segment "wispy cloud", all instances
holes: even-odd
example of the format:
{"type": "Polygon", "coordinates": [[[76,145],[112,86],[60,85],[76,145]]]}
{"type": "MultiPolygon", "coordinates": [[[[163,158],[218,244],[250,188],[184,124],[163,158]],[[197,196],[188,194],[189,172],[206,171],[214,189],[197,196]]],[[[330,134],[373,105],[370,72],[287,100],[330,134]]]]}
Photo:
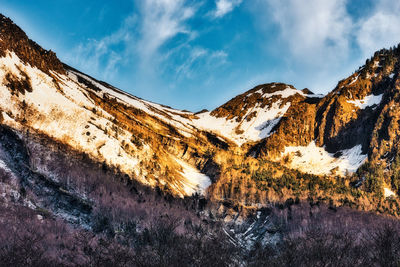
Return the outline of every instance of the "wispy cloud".
{"type": "Polygon", "coordinates": [[[335,64],[341,64],[351,57],[355,61],[359,61],[349,54],[355,49],[354,45],[360,48],[362,57],[369,57],[377,50],[395,45],[400,41],[400,1],[380,0],[375,1],[371,12],[365,13],[359,17],[352,16],[347,9],[348,0],[288,0],[284,1],[276,0],[257,0],[256,4],[258,8],[254,14],[260,16],[262,10],[272,18],[272,22],[279,26],[279,39],[287,46],[289,55],[291,60],[296,59],[307,65],[322,67],[335,64]]]}
{"type": "Polygon", "coordinates": [[[157,53],[159,48],[166,42],[178,34],[184,34],[189,36],[193,33],[189,27],[184,23],[195,14],[195,7],[193,6],[186,5],[184,0],[147,0],[142,2],[141,7],[141,14],[142,20],[141,24],[140,39],[137,46],[138,52],[141,56],[143,61],[147,61],[157,53]]]}
{"type": "MultiPolygon", "coordinates": [[[[69,62],[80,69],[99,78],[104,79],[119,86],[133,86],[136,94],[148,98],[157,99],[163,93],[163,101],[171,90],[178,90],[188,82],[201,79],[203,83],[216,77],[215,73],[228,63],[228,54],[221,47],[215,48],[208,47],[196,41],[198,37],[207,29],[198,28],[191,20],[198,19],[210,22],[208,15],[211,10],[204,10],[204,2],[181,0],[134,0],[134,8],[118,29],[106,36],[96,39],[91,39],[77,46],[73,53],[72,58],[69,62]],[[160,86],[164,91],[160,92],[160,86]]],[[[234,0],[231,4],[238,5],[241,1],[234,0]]],[[[229,12],[232,6],[223,12],[229,12]]]]}
{"type": "Polygon", "coordinates": [[[347,0],[255,0],[250,8],[257,25],[261,29],[260,34],[265,36],[266,53],[272,53],[279,57],[278,61],[280,72],[273,74],[273,79],[289,82],[301,88],[306,87],[318,92],[326,92],[332,89],[338,81],[347,75],[354,67],[350,64],[353,59],[351,55],[352,49],[352,32],[354,24],[352,16],[347,12],[347,0]]]}
{"type": "Polygon", "coordinates": [[[74,49],[68,57],[71,63],[85,70],[90,70],[91,73],[98,75],[103,72],[102,78],[108,78],[113,77],[116,73],[118,68],[117,65],[126,61],[126,55],[129,53],[127,49],[133,40],[132,29],[136,24],[136,16],[132,15],[126,18],[119,29],[111,34],[98,40],[94,39],[88,39],[85,43],[81,43],[74,49]],[[122,50],[115,51],[114,47],[123,46],[122,50]]]}
{"type": "Polygon", "coordinates": [[[193,38],[197,34],[184,23],[195,14],[196,8],[195,4],[189,5],[183,0],[136,0],[138,10],[133,11],[125,20],[119,29],[107,36],[97,39],[89,39],[87,42],[79,44],[73,51],[69,57],[71,63],[86,70],[90,70],[94,74],[99,75],[105,78],[113,77],[120,65],[130,63],[136,59],[140,61],[140,67],[141,71],[150,71],[166,57],[159,52],[164,44],[179,34],[186,35],[188,39],[193,38]]]}
{"type": "Polygon", "coordinates": [[[361,49],[363,56],[367,57],[371,56],[373,52],[382,48],[388,48],[399,43],[400,41],[400,2],[397,1],[382,0],[376,1],[376,5],[372,15],[364,18],[358,23],[359,28],[356,34],[357,42],[361,49]]]}
{"type": "Polygon", "coordinates": [[[216,3],[216,8],[214,12],[213,13],[214,17],[219,18],[224,16],[233,10],[235,7],[239,6],[242,2],[242,0],[217,0],[216,3]]]}
{"type": "Polygon", "coordinates": [[[176,74],[177,80],[184,78],[192,78],[199,70],[200,66],[204,72],[203,66],[207,66],[207,71],[211,72],[217,68],[228,63],[227,59],[229,55],[225,51],[221,50],[213,51],[200,47],[195,47],[189,49],[188,55],[186,60],[184,60],[181,64],[176,67],[176,74]]]}
{"type": "Polygon", "coordinates": [[[200,47],[197,47],[190,50],[189,56],[181,65],[176,68],[176,75],[177,73],[178,77],[181,76],[190,77],[192,74],[191,70],[192,70],[194,64],[198,61],[203,57],[205,57],[208,53],[209,52],[205,49],[200,47]]]}

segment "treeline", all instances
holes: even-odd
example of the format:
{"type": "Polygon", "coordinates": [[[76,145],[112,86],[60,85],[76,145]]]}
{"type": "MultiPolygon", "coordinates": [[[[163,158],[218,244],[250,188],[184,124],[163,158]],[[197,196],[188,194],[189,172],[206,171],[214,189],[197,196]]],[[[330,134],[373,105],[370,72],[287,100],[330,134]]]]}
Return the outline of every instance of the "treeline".
{"type": "Polygon", "coordinates": [[[211,189],[213,196],[231,201],[239,206],[257,206],[259,203],[265,205],[276,203],[284,203],[288,200],[317,201],[336,206],[347,206],[355,209],[389,214],[395,216],[400,216],[400,200],[396,197],[384,197],[384,187],[391,189],[398,195],[400,194],[399,188],[400,182],[400,159],[398,155],[388,170],[384,170],[382,166],[368,162],[361,166],[356,173],[347,172],[344,176],[336,175],[315,175],[286,168],[273,162],[251,159],[240,164],[233,164],[225,169],[220,179],[211,189]]]}

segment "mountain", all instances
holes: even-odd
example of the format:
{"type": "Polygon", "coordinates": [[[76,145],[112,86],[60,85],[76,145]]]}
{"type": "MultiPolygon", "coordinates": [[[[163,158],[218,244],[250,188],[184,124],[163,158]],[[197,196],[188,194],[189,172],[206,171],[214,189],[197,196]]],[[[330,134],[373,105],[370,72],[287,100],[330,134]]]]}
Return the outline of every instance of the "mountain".
{"type": "MultiPolygon", "coordinates": [[[[399,217],[400,169],[399,145],[400,101],[400,81],[398,77],[400,62],[400,47],[380,50],[351,76],[340,81],[333,91],[326,95],[317,95],[306,89],[298,90],[294,86],[276,82],[257,86],[211,111],[192,112],[179,110],[139,98],[83,73],[61,62],[53,52],[44,50],[8,18],[0,15],[0,207],[4,212],[2,222],[39,223],[41,230],[51,232],[51,236],[65,235],[69,243],[61,245],[51,238],[46,241],[61,247],[71,246],[79,242],[69,237],[85,235],[85,243],[95,242],[97,249],[104,248],[99,240],[107,239],[107,252],[124,251],[128,256],[131,248],[125,242],[143,242],[149,251],[156,252],[153,238],[165,239],[165,231],[185,244],[184,250],[196,243],[202,249],[195,249],[187,254],[203,253],[198,262],[208,261],[211,254],[225,264],[228,260],[230,251],[240,248],[250,254],[237,253],[230,260],[232,265],[252,261],[245,258],[253,253],[266,253],[256,245],[279,247],[289,233],[299,238],[315,224],[329,231],[333,230],[325,226],[335,219],[337,213],[348,222],[346,232],[357,226],[374,229],[373,220],[397,224],[391,218],[399,217]],[[168,232],[176,229],[190,233],[184,238],[168,232]],[[365,211],[388,214],[394,217],[372,215],[365,211]],[[95,234],[90,238],[86,231],[95,234]],[[176,225],[172,218],[178,218],[176,225]]],[[[4,236],[9,239],[13,229],[5,227],[4,236]]],[[[89,259],[88,252],[82,249],[80,253],[89,259]]],[[[174,240],[164,245],[177,245],[174,240]]],[[[153,258],[146,254],[141,260],[153,258]]],[[[79,264],[86,261],[77,257],[79,264]]]]}
{"type": "Polygon", "coordinates": [[[216,131],[220,134],[232,140],[239,146],[247,142],[253,142],[261,140],[272,135],[274,128],[287,113],[291,111],[288,109],[292,106],[297,106],[303,101],[312,101],[323,97],[304,90],[300,91],[289,85],[278,83],[272,83],[258,86],[236,97],[209,113],[203,113],[198,116],[205,122],[203,127],[207,127],[210,131],[216,131]]]}
{"type": "Polygon", "coordinates": [[[378,52],[362,67],[351,76],[339,82],[335,89],[327,95],[313,102],[305,100],[301,104],[292,105],[293,111],[288,110],[284,119],[276,126],[274,135],[264,140],[264,144],[253,150],[259,154],[273,155],[275,151],[282,152],[300,151],[303,157],[294,156],[295,166],[302,166],[296,163],[301,159],[305,164],[305,169],[315,173],[328,173],[330,167],[337,166],[343,173],[347,170],[354,171],[366,160],[372,161],[378,159],[387,166],[393,161],[398,151],[396,137],[396,110],[398,106],[396,102],[398,68],[399,49],[384,50],[378,52]],[[320,154],[321,165],[319,170],[310,169],[312,163],[308,161],[308,153],[314,157],[320,154]],[[331,157],[338,164],[328,164],[332,161],[324,161],[324,157],[331,157]],[[346,162],[340,163],[341,159],[346,162]]]}

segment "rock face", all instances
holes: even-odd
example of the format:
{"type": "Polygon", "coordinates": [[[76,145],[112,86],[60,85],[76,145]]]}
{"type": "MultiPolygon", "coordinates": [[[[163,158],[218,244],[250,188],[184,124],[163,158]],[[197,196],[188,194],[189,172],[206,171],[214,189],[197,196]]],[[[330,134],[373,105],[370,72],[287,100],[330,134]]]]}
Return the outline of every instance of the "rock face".
{"type": "MultiPolygon", "coordinates": [[[[373,132],[376,127],[382,127],[381,123],[378,121],[389,102],[393,97],[396,90],[396,81],[398,70],[399,49],[393,50],[382,50],[376,53],[372,59],[367,61],[367,64],[347,79],[341,81],[333,91],[323,99],[318,110],[317,121],[317,129],[316,136],[319,144],[327,146],[328,150],[343,149],[353,147],[354,145],[361,144],[364,152],[372,152],[373,147],[370,146],[373,136],[373,132]]],[[[396,104],[393,100],[390,106],[394,109],[396,104]]]]}
{"type": "Polygon", "coordinates": [[[398,98],[399,83],[398,79],[400,51],[399,47],[395,49],[378,51],[371,59],[367,60],[366,65],[348,78],[339,82],[335,90],[325,97],[319,108],[317,119],[318,130],[316,134],[318,145],[326,145],[327,149],[331,151],[350,148],[358,144],[362,145],[363,153],[368,153],[370,160],[379,158],[384,155],[386,159],[385,163],[389,164],[394,157],[398,150],[397,127],[399,103],[398,98]]]}
{"type": "Polygon", "coordinates": [[[36,67],[44,72],[48,74],[52,70],[59,73],[64,73],[64,69],[62,64],[59,60],[54,52],[46,50],[42,48],[36,43],[28,38],[26,34],[14,23],[8,18],[0,14],[0,56],[2,57],[6,56],[6,51],[13,51],[24,63],[28,63],[32,66],[36,67]]]}

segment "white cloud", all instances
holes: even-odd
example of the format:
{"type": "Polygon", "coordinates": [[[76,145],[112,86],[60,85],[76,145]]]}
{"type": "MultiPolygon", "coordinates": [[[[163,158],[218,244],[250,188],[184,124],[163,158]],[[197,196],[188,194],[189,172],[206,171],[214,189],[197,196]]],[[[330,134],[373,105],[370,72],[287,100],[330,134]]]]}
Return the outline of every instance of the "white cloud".
{"type": "Polygon", "coordinates": [[[400,41],[400,2],[397,1],[381,0],[376,2],[375,8],[371,15],[361,20],[358,24],[359,28],[356,34],[357,42],[361,50],[364,57],[370,57],[374,52],[383,48],[388,48],[399,43],[400,41]]]}
{"type": "Polygon", "coordinates": [[[227,63],[227,59],[228,55],[225,51],[221,50],[217,50],[219,51],[215,51],[212,53],[211,54],[210,58],[217,61],[218,65],[226,64],[227,63]]]}
{"type": "Polygon", "coordinates": [[[165,42],[169,40],[178,34],[185,34],[190,36],[192,32],[184,23],[195,14],[195,7],[186,5],[184,0],[147,0],[142,3],[141,15],[142,15],[141,37],[138,44],[138,51],[141,55],[143,60],[148,61],[165,42]]]}
{"type": "MultiPolygon", "coordinates": [[[[279,36],[283,42],[288,48],[289,55],[310,65],[320,66],[327,64],[342,64],[351,58],[350,52],[352,42],[358,45],[361,50],[362,57],[369,57],[376,51],[382,48],[388,48],[400,42],[400,2],[389,0],[378,0],[374,2],[374,8],[371,12],[365,13],[363,17],[355,19],[348,13],[346,6],[349,0],[257,0],[257,7],[263,6],[265,11],[280,28],[279,36]]],[[[258,8],[257,12],[261,13],[258,8]]]]}
{"type": "Polygon", "coordinates": [[[235,7],[240,5],[242,1],[243,0],[217,0],[216,3],[216,9],[214,13],[214,15],[217,19],[218,18],[225,16],[228,13],[232,11],[235,7]]]}
{"type": "Polygon", "coordinates": [[[264,36],[264,52],[266,56],[279,57],[277,67],[278,71],[274,73],[269,69],[266,73],[272,73],[268,79],[275,81],[281,81],[292,84],[297,87],[302,88],[306,87],[317,93],[325,93],[333,89],[337,82],[349,74],[356,67],[354,62],[352,42],[354,26],[353,19],[347,10],[347,0],[254,0],[249,7],[253,14],[260,36],[264,36]]]}
{"type": "MultiPolygon", "coordinates": [[[[141,4],[141,27],[139,40],[136,48],[141,61],[141,70],[145,76],[157,79],[163,74],[168,73],[177,80],[182,80],[186,78],[193,78],[197,73],[204,70],[203,66],[207,66],[207,69],[211,69],[226,63],[227,54],[222,51],[213,51],[205,47],[193,45],[193,40],[198,37],[198,32],[191,27],[188,21],[195,16],[197,11],[201,4],[183,0],[147,0],[141,4]],[[162,47],[171,40],[175,43],[168,45],[168,50],[162,47]]],[[[235,5],[239,4],[242,0],[235,0],[231,3],[235,5]]]]}
{"type": "Polygon", "coordinates": [[[347,56],[350,43],[349,39],[352,27],[352,20],[346,10],[346,0],[309,0],[305,1],[293,0],[284,1],[276,0],[267,0],[267,9],[268,15],[263,13],[265,17],[271,15],[274,22],[278,24],[280,28],[280,36],[284,42],[288,45],[291,54],[300,59],[310,62],[319,64],[324,61],[347,56]]]}
{"type": "Polygon", "coordinates": [[[153,67],[160,63],[166,56],[158,54],[162,45],[179,34],[187,35],[189,39],[194,37],[196,33],[187,27],[184,23],[195,14],[195,6],[188,6],[184,0],[137,0],[139,8],[125,19],[120,28],[114,32],[100,39],[91,39],[75,48],[69,57],[71,63],[95,75],[99,75],[103,78],[107,79],[113,76],[118,70],[118,66],[123,63],[128,63],[132,64],[136,56],[141,62],[141,71],[152,71],[153,67]]]}

